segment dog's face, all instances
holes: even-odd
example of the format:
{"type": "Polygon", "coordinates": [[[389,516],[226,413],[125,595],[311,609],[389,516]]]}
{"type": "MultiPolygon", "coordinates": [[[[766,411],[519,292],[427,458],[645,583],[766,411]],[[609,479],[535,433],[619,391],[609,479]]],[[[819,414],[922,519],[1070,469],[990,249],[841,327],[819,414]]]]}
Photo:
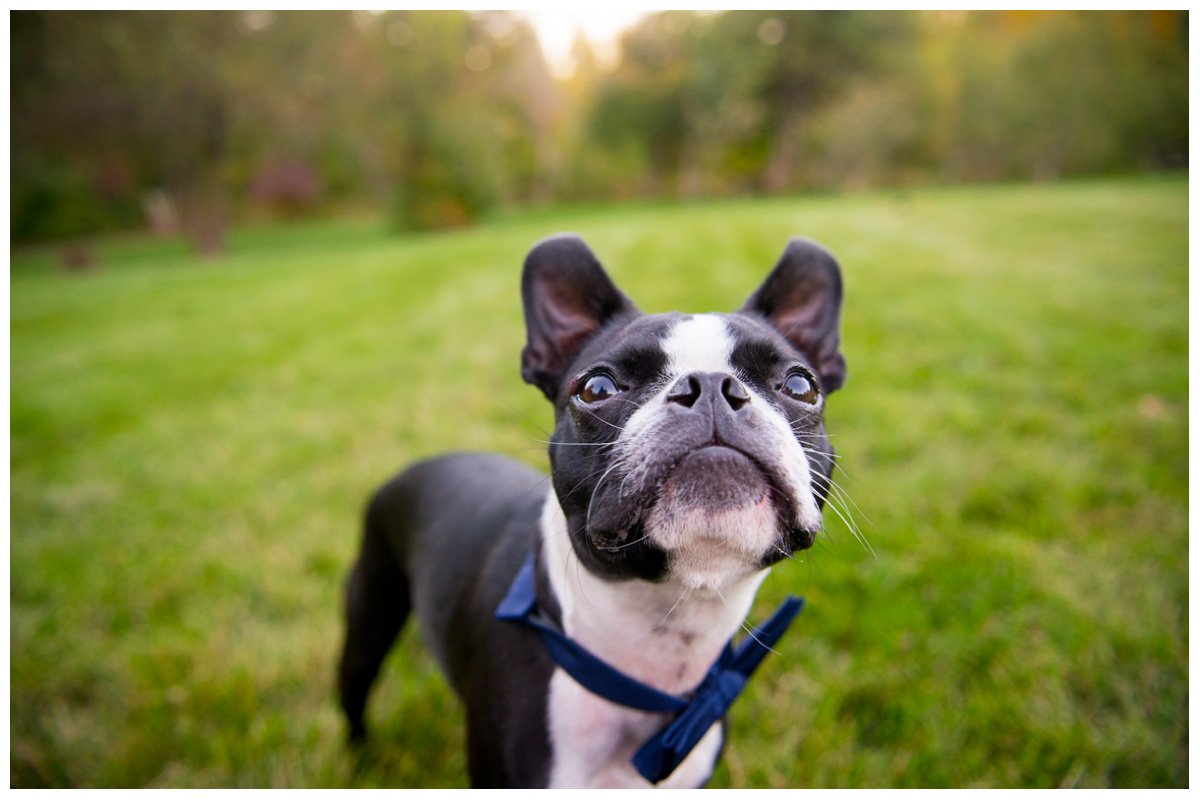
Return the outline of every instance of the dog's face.
{"type": "Polygon", "coordinates": [[[539,242],[527,256],[522,287],[528,335],[521,373],[556,404],[556,429],[549,449],[555,490],[565,514],[573,548],[583,564],[597,574],[613,578],[674,579],[691,588],[717,588],[811,546],[821,526],[821,511],[834,460],[823,423],[825,396],[842,385],[846,369],[837,345],[842,283],[837,263],[825,250],[809,240],[793,239],[775,269],[739,312],[731,314],[642,314],[613,284],[587,246],[578,237],[560,236],[539,242]]]}

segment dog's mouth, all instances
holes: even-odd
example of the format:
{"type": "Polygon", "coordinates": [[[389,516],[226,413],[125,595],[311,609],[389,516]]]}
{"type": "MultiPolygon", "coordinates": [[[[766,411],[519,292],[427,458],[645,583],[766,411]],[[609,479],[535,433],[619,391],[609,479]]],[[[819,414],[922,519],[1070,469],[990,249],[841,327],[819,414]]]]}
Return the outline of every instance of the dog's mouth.
{"type": "Polygon", "coordinates": [[[772,476],[751,454],[722,443],[707,443],[686,453],[662,480],[646,515],[647,538],[664,552],[672,574],[693,589],[719,587],[733,577],[747,574],[765,566],[764,560],[790,538],[788,502],[772,476]]]}
{"type": "MultiPolygon", "coordinates": [[[[772,540],[779,537],[796,542],[796,531],[785,521],[795,519],[794,501],[781,478],[758,458],[714,435],[710,440],[686,451],[683,455],[656,466],[654,479],[627,496],[595,496],[589,526],[592,544],[596,549],[614,553],[644,539],[667,549],[693,539],[741,541],[747,529],[759,532],[748,538],[754,541],[753,549],[765,548],[763,531],[770,530],[772,540]]],[[[742,542],[741,549],[750,550],[749,542],[742,542]]]]}
{"type": "Polygon", "coordinates": [[[684,507],[704,508],[712,512],[726,511],[760,502],[773,488],[767,471],[753,458],[741,450],[724,444],[714,437],[713,441],[696,448],[685,454],[660,484],[657,493],[656,503],[676,503],[684,507]]]}

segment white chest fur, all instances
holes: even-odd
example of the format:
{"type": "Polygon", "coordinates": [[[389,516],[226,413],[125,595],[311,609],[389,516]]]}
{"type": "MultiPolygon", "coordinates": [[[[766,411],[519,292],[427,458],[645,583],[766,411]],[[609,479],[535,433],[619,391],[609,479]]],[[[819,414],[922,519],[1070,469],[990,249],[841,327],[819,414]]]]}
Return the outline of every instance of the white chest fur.
{"type": "MultiPolygon", "coordinates": [[[[766,571],[761,571],[717,590],[689,590],[680,583],[651,584],[638,581],[611,583],[597,578],[580,566],[572,549],[558,500],[551,492],[542,515],[543,549],[550,581],[561,608],[565,633],[617,669],[664,692],[681,693],[695,689],[730,637],[740,628],[766,571]]],[[[550,680],[548,711],[552,758],[549,783],[551,788],[648,787],[630,761],[637,749],[669,721],[665,715],[646,713],[613,704],[584,689],[559,668],[550,680]]],[[[675,788],[699,786],[710,775],[721,744],[721,727],[715,724],[680,766],[659,786],[675,788]]]]}

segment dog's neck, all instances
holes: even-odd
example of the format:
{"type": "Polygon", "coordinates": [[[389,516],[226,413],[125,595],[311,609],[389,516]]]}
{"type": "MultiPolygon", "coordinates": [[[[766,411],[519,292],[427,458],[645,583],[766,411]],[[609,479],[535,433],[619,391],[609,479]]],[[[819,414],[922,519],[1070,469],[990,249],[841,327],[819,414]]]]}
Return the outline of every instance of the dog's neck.
{"type": "Polygon", "coordinates": [[[731,637],[742,627],[757,590],[769,570],[763,570],[732,580],[721,589],[690,589],[671,579],[658,584],[640,580],[614,582],[595,576],[582,565],[572,549],[564,515],[553,491],[549,493],[541,518],[542,552],[551,587],[561,608],[563,632],[602,659],[627,674],[664,692],[679,693],[690,691],[698,685],[731,637]]]}

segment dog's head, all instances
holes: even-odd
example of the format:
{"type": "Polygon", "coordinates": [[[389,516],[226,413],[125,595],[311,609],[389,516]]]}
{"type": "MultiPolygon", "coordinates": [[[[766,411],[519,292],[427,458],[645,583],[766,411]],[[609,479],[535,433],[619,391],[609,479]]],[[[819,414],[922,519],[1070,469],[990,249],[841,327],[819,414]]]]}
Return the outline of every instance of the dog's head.
{"type": "Polygon", "coordinates": [[[613,283],[587,245],[576,236],[556,236],[536,244],[527,257],[522,282],[528,341],[522,353],[522,375],[555,403],[556,427],[549,450],[553,482],[576,554],[591,571],[613,578],[676,579],[693,588],[717,587],[811,546],[821,526],[821,512],[834,460],[823,423],[825,396],[842,386],[846,373],[838,333],[842,290],[840,270],[832,255],[811,240],[792,239],[769,277],[734,314],[643,314],[613,283]]]}

